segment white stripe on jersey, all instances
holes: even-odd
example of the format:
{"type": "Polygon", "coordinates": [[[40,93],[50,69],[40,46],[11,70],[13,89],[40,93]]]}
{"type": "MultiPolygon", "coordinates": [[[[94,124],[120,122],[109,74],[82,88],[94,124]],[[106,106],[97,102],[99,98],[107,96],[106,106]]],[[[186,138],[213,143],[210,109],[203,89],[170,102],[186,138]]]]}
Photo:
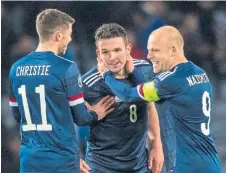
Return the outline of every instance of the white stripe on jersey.
{"type": "Polygon", "coordinates": [[[88,85],[88,87],[90,87],[98,81],[102,79],[102,77],[98,77],[98,78],[88,85]]]}
{"type": "Polygon", "coordinates": [[[9,105],[13,107],[18,106],[18,103],[17,102],[13,102],[9,101],[9,105]]]}
{"type": "Polygon", "coordinates": [[[73,61],[66,59],[58,55],[55,55],[58,57],[64,60],[69,61],[69,62],[74,63],[73,61]]]}
{"type": "Polygon", "coordinates": [[[170,74],[170,72],[165,72],[161,73],[158,77],[160,79],[166,75],[170,74]]]}
{"type": "Polygon", "coordinates": [[[101,76],[100,75],[96,75],[94,76],[85,83],[87,85],[88,85],[94,81],[99,78],[101,78],[101,76]]]}
{"type": "Polygon", "coordinates": [[[72,106],[73,106],[83,103],[84,101],[83,97],[78,99],[77,99],[73,101],[69,101],[69,105],[72,106]]]}
{"type": "Polygon", "coordinates": [[[136,67],[136,65],[149,64],[148,62],[145,63],[144,61],[143,63],[139,62],[137,63],[136,61],[134,64],[136,67]]]}
{"type": "Polygon", "coordinates": [[[176,72],[177,67],[173,70],[175,71],[169,72],[171,71],[165,72],[163,73],[158,76],[158,77],[160,80],[161,81],[168,77],[169,76],[176,72]]]}
{"type": "Polygon", "coordinates": [[[83,80],[84,83],[86,83],[86,81],[87,81],[93,77],[93,76],[100,75],[99,71],[98,73],[97,71],[96,73],[94,73],[86,78],[86,79],[83,80]]]}
{"type": "Polygon", "coordinates": [[[147,61],[143,60],[133,59],[133,63],[136,67],[136,65],[149,64],[147,61]]]}
{"type": "Polygon", "coordinates": [[[162,81],[163,80],[172,74],[173,73],[168,73],[170,74],[167,74],[160,79],[162,81]]]}

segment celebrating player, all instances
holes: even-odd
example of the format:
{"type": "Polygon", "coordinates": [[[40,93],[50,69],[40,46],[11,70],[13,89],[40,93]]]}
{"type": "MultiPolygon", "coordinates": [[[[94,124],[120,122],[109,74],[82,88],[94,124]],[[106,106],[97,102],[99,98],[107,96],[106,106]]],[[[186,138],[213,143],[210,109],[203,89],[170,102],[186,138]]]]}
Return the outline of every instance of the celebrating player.
{"type": "Polygon", "coordinates": [[[76,64],[61,57],[57,54],[64,54],[71,39],[72,31],[72,26],[75,20],[66,13],[53,9],[48,9],[38,14],[36,22],[36,27],[39,38],[39,44],[35,52],[33,52],[14,63],[10,71],[10,94],[9,101],[14,117],[20,124],[21,143],[20,150],[20,172],[23,173],[39,173],[43,172],[47,173],[60,172],[74,173],[79,171],[79,155],[74,126],[74,122],[78,125],[85,125],[94,123],[103,118],[114,109],[109,107],[115,102],[110,96],[105,97],[96,105],[92,107],[92,111],[87,112],[84,103],[80,74],[76,64]]]}
{"type": "MultiPolygon", "coordinates": [[[[91,173],[143,173],[151,172],[148,168],[148,159],[149,157],[150,166],[154,173],[160,172],[163,162],[163,154],[157,113],[153,103],[147,105],[142,102],[125,103],[117,97],[115,98],[115,110],[110,114],[99,122],[95,123],[90,126],[90,138],[88,142],[88,150],[86,156],[86,161],[91,169],[91,173]],[[152,150],[149,155],[146,148],[147,133],[147,120],[155,139],[152,142],[152,150]],[[149,112],[147,117],[147,107],[149,112]]],[[[124,28],[117,24],[112,23],[110,24],[105,24],[98,28],[95,34],[96,45],[98,58],[102,59],[107,65],[116,79],[131,86],[135,86],[132,76],[128,76],[125,70],[126,61],[128,56],[130,56],[131,45],[128,43],[127,34],[124,28]]],[[[98,67],[95,67],[83,76],[84,96],[85,100],[91,105],[95,104],[101,99],[107,95],[115,95],[106,84],[99,73],[98,67]]],[[[153,76],[152,68],[148,62],[134,59],[133,62],[135,67],[142,77],[141,83],[151,80],[153,76]]]]}
{"type": "MultiPolygon", "coordinates": [[[[184,55],[183,48],[184,43],[181,35],[176,28],[169,26],[164,26],[151,33],[148,42],[148,59],[152,61],[154,72],[156,73],[160,73],[153,81],[138,85],[137,87],[132,87],[115,79],[109,71],[103,74],[106,83],[117,96],[122,100],[126,102],[131,102],[145,100],[149,102],[156,101],[160,124],[166,167],[168,172],[177,173],[220,173],[221,168],[219,158],[217,153],[212,135],[211,126],[211,120],[212,114],[211,110],[212,106],[212,87],[205,71],[186,59],[184,55]]],[[[129,67],[128,71],[133,71],[133,74],[137,80],[143,77],[141,76],[133,66],[131,59],[126,67],[129,67]]],[[[101,71],[104,72],[108,68],[101,63],[101,71]]]]}

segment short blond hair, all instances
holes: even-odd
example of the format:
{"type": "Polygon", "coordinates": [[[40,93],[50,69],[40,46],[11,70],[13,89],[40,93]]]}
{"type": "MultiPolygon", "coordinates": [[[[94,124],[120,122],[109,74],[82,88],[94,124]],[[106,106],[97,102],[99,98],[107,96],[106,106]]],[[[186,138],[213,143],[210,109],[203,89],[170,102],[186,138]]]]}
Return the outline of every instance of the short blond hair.
{"type": "Polygon", "coordinates": [[[70,24],[74,24],[75,20],[69,15],[56,9],[46,9],[37,15],[36,22],[36,29],[39,36],[40,42],[43,42],[48,40],[52,34],[53,34],[60,28],[65,29],[63,28],[68,28],[70,24]]]}

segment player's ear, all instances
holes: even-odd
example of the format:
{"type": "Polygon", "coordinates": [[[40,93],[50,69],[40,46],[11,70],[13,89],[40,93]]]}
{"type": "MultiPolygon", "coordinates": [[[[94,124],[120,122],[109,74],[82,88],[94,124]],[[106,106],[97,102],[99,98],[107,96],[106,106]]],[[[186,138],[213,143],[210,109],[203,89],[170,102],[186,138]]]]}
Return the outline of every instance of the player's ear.
{"type": "Polygon", "coordinates": [[[128,43],[126,48],[127,50],[127,54],[130,55],[132,48],[132,44],[130,43],[128,43]]]}
{"type": "Polygon", "coordinates": [[[172,57],[176,56],[176,54],[177,50],[175,46],[172,46],[170,52],[171,50],[171,55],[172,57]]]}
{"type": "Polygon", "coordinates": [[[96,51],[97,57],[100,57],[100,52],[97,48],[96,51]]]}
{"type": "Polygon", "coordinates": [[[56,31],[55,36],[56,41],[61,41],[63,36],[61,31],[56,31]]]}

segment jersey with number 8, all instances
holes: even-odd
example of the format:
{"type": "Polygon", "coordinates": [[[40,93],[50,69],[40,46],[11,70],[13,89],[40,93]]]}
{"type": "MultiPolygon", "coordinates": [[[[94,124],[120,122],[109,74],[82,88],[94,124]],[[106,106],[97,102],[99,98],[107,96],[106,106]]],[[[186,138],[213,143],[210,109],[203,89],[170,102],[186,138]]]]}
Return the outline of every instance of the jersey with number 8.
{"type": "MultiPolygon", "coordinates": [[[[90,138],[88,143],[89,145],[87,152],[86,160],[90,167],[93,169],[99,170],[101,172],[109,172],[113,173],[126,172],[134,172],[139,173],[148,172],[147,163],[148,157],[147,152],[145,147],[146,142],[147,118],[146,105],[142,102],[124,103],[116,97],[115,100],[115,110],[98,123],[91,125],[90,130],[90,138]]],[[[114,95],[107,85],[105,84],[96,67],[83,76],[84,98],[92,105],[97,102],[106,95],[114,95]]],[[[142,81],[148,81],[152,79],[152,69],[150,65],[145,60],[144,62],[137,60],[135,60],[136,67],[142,73],[144,80],[142,81]]],[[[125,78],[127,79],[118,79],[121,81],[130,85],[134,85],[132,79],[125,78]]]]}

